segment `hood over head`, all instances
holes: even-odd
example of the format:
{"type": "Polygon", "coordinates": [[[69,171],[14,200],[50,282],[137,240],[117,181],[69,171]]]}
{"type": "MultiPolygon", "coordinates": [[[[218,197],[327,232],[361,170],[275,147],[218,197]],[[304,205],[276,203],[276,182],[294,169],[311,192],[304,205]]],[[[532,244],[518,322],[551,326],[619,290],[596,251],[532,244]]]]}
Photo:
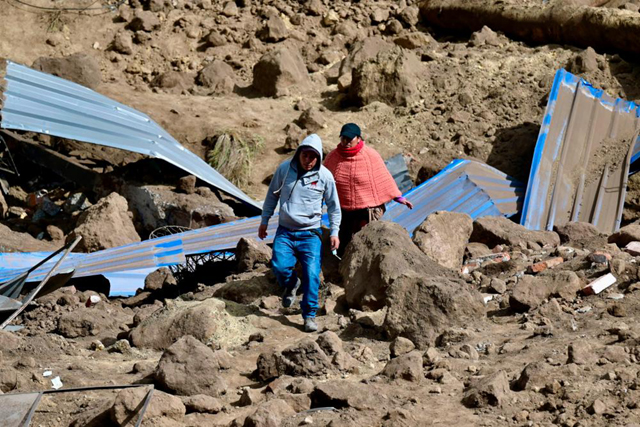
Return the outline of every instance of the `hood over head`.
{"type": "Polygon", "coordinates": [[[320,137],[316,134],[311,134],[304,139],[300,144],[296,151],[294,157],[296,165],[299,157],[300,151],[306,148],[310,148],[314,150],[318,155],[319,159],[313,170],[319,169],[322,163],[323,159],[323,155],[322,142],[320,137]]]}

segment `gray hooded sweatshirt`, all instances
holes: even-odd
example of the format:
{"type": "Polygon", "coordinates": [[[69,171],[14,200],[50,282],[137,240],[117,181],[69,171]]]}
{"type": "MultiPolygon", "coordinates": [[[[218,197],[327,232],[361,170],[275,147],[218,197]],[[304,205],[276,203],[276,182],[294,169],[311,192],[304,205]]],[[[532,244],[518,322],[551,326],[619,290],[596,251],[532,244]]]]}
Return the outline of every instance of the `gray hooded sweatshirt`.
{"type": "Polygon", "coordinates": [[[298,148],[294,156],[280,164],[271,182],[264,202],[261,223],[266,225],[280,201],[279,225],[291,230],[308,230],[317,228],[321,226],[323,200],[326,203],[329,217],[331,236],[338,236],[341,217],[341,212],[334,178],[329,170],[322,165],[322,143],[320,137],[314,133],[304,139],[298,148]],[[306,146],[313,148],[319,154],[319,160],[313,169],[302,174],[298,174],[301,167],[298,162],[298,156],[301,149],[306,146]]]}

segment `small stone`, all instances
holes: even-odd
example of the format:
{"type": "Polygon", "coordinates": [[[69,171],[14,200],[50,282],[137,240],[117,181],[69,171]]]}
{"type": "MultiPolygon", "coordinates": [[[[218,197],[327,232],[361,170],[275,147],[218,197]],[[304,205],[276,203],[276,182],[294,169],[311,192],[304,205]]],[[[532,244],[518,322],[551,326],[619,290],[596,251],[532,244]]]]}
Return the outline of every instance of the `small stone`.
{"type": "Polygon", "coordinates": [[[587,408],[587,412],[588,412],[593,415],[602,415],[606,410],[606,406],[601,400],[597,399],[587,408]]]}
{"type": "Polygon", "coordinates": [[[415,346],[413,342],[406,338],[402,337],[398,337],[391,343],[390,347],[391,357],[397,357],[404,354],[408,353],[414,350],[415,346]]]}

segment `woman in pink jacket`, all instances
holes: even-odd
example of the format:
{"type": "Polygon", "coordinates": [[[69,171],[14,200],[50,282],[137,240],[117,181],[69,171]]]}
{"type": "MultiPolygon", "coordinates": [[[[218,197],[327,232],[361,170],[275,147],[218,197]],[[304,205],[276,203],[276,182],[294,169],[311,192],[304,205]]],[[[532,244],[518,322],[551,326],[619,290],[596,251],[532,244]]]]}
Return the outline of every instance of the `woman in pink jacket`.
{"type": "Polygon", "coordinates": [[[355,123],[348,123],[343,126],[340,133],[340,143],[326,158],[324,165],[334,175],[342,212],[342,221],[340,227],[339,238],[341,243],[339,253],[341,257],[352,236],[370,222],[381,218],[385,211],[385,204],[392,200],[405,205],[412,210],[413,205],[407,200],[402,195],[379,153],[374,149],[366,145],[361,136],[360,128],[355,123]]]}

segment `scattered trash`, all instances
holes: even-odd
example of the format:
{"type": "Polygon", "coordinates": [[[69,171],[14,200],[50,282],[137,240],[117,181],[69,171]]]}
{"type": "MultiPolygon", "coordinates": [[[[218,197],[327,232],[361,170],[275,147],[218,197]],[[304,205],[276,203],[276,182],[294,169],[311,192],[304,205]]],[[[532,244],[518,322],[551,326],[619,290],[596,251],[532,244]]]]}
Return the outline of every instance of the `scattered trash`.
{"type": "Polygon", "coordinates": [[[468,274],[486,264],[491,263],[496,263],[507,262],[511,260],[509,253],[503,252],[499,252],[479,257],[468,261],[462,266],[461,271],[462,274],[468,274]]]}
{"type": "Polygon", "coordinates": [[[588,306],[584,306],[586,307],[582,307],[576,310],[576,312],[584,314],[590,312],[592,309],[592,307],[588,306]]]}
{"type": "Polygon", "coordinates": [[[615,293],[608,295],[607,298],[613,300],[620,300],[624,299],[624,295],[619,293],[615,293]]]}
{"type": "Polygon", "coordinates": [[[48,377],[52,375],[52,371],[51,370],[47,370],[43,372],[43,377],[48,377]]]}
{"type": "Polygon", "coordinates": [[[339,257],[337,253],[337,249],[333,249],[335,250],[332,250],[332,254],[337,258],[340,260],[342,260],[341,257],[339,257]]]}
{"type": "Polygon", "coordinates": [[[550,268],[552,268],[563,263],[564,259],[561,257],[556,257],[550,259],[533,264],[528,267],[528,273],[538,273],[550,268]]]}
{"type": "Polygon", "coordinates": [[[625,249],[630,255],[635,256],[640,256],[640,242],[636,241],[632,241],[625,246],[625,249]]]}
{"type": "Polygon", "coordinates": [[[609,273],[593,281],[582,290],[587,295],[593,295],[598,294],[610,286],[614,284],[617,280],[613,274],[609,273]]]}
{"type": "Polygon", "coordinates": [[[51,380],[52,385],[52,389],[58,390],[59,389],[63,387],[63,384],[59,376],[57,376],[51,380]]]}
{"type": "Polygon", "coordinates": [[[487,304],[494,299],[495,299],[495,295],[483,295],[483,300],[485,305],[487,304]]]}
{"type": "Polygon", "coordinates": [[[87,300],[85,305],[87,306],[85,307],[90,307],[95,305],[102,301],[101,300],[100,296],[96,295],[91,295],[87,300]]]}

